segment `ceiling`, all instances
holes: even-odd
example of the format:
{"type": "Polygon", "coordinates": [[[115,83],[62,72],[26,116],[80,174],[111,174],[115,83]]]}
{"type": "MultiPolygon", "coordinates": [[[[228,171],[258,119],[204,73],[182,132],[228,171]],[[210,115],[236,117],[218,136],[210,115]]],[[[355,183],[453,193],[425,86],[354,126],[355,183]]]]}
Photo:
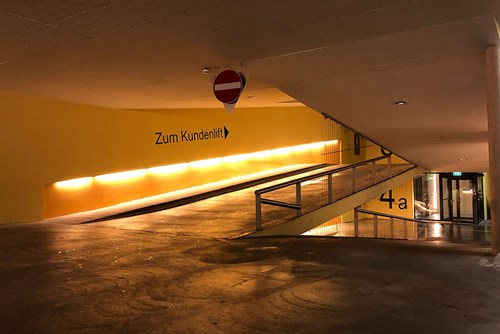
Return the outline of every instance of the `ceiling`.
{"type": "Polygon", "coordinates": [[[338,121],[418,165],[433,171],[486,171],[488,167],[487,122],[484,80],[484,53],[490,45],[500,45],[496,18],[500,18],[500,2],[496,0],[341,0],[323,1],[277,0],[271,1],[257,0],[109,1],[62,1],[58,0],[32,1],[3,0],[0,5],[0,89],[86,104],[128,109],[221,107],[212,94],[211,76],[222,68],[231,67],[245,73],[248,84],[236,107],[294,106],[304,104],[338,121]],[[212,69],[212,74],[202,74],[202,67],[212,69]],[[398,106],[393,103],[399,100],[408,101],[406,105],[398,106]]]}

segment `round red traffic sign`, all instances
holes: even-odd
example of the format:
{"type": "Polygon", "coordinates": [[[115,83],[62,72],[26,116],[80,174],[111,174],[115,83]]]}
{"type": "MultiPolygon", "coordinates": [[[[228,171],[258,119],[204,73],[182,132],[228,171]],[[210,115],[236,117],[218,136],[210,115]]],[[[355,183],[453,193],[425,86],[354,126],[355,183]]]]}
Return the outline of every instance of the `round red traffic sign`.
{"type": "Polygon", "coordinates": [[[241,75],[237,72],[233,70],[225,70],[218,74],[214,81],[213,87],[214,95],[220,102],[228,104],[232,104],[236,102],[240,96],[244,86],[244,80],[241,75]]]}

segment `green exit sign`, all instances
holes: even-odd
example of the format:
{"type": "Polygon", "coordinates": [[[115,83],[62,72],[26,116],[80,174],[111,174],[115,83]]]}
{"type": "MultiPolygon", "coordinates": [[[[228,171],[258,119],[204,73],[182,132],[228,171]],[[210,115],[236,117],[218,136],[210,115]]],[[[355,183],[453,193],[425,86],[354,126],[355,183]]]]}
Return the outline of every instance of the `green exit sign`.
{"type": "Polygon", "coordinates": [[[462,176],[462,172],[453,172],[452,175],[455,176],[462,176]]]}

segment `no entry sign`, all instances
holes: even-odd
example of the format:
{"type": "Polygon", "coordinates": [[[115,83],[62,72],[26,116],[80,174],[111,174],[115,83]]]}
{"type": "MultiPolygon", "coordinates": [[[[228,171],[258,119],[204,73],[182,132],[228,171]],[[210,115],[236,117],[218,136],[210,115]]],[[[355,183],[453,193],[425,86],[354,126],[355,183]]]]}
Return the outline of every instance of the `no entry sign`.
{"type": "Polygon", "coordinates": [[[239,98],[244,87],[244,78],[237,72],[233,70],[225,70],[218,74],[214,81],[213,88],[214,94],[217,99],[221,102],[225,104],[232,104],[236,103],[239,98]]]}

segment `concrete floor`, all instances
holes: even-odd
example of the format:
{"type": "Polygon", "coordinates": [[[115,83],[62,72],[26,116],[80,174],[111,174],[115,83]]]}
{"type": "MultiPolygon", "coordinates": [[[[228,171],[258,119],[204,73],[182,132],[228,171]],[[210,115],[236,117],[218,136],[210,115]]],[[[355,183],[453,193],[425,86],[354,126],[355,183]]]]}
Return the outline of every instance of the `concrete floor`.
{"type": "Polygon", "coordinates": [[[488,253],[488,248],[439,242],[412,242],[354,239],[314,238],[216,239],[197,235],[185,236],[150,230],[131,230],[104,224],[73,225],[58,223],[33,223],[0,226],[0,333],[363,333],[500,333],[500,267],[488,253]]]}
{"type": "Polygon", "coordinates": [[[146,215],[88,224],[75,224],[74,216],[34,223],[0,226],[0,333],[348,333],[500,333],[500,267],[489,254],[489,247],[475,244],[453,244],[440,241],[423,241],[417,242],[303,237],[293,238],[231,239],[254,227],[254,203],[246,198],[253,195],[254,188],[146,215]]]}

